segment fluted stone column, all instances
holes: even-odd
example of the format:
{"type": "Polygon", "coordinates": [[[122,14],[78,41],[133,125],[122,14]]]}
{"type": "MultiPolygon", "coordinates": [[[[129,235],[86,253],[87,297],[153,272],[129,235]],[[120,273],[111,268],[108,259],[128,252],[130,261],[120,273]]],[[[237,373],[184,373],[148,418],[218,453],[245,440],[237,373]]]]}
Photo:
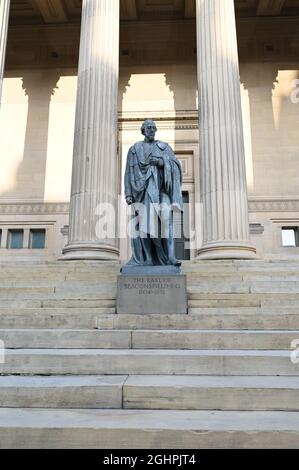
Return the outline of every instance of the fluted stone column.
{"type": "Polygon", "coordinates": [[[119,0],[83,0],[78,79],[73,166],[70,214],[69,241],[63,252],[65,259],[89,259],[112,260],[117,259],[119,253],[116,232],[117,204],[118,163],[117,152],[117,109],[119,66],[119,24],[120,20],[119,5],[119,0]],[[102,221],[107,221],[99,225],[107,226],[108,234],[96,232],[97,224],[102,221]]]}
{"type": "Polygon", "coordinates": [[[5,59],[6,55],[6,51],[7,35],[9,18],[10,4],[10,0],[0,0],[0,101],[1,103],[2,90],[4,71],[5,59]]]}
{"type": "Polygon", "coordinates": [[[203,243],[199,253],[199,259],[213,259],[238,258],[243,259],[255,257],[255,248],[249,244],[249,234],[248,203],[241,103],[239,69],[234,4],[234,0],[197,0],[197,31],[198,77],[200,117],[201,172],[201,194],[203,217],[203,243]]]}

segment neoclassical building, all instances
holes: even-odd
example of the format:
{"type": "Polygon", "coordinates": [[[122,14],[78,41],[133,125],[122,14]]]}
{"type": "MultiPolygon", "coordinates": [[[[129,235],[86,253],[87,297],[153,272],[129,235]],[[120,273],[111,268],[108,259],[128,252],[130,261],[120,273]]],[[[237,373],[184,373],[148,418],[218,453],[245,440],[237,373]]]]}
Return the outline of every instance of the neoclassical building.
{"type": "Polygon", "coordinates": [[[0,258],[44,260],[73,259],[126,260],[129,255],[129,240],[119,235],[122,223],[123,174],[128,148],[140,138],[140,126],[146,116],[155,119],[159,128],[158,138],[170,143],[182,164],[184,175],[183,190],[186,209],[182,220],[176,222],[185,226],[184,236],[177,240],[178,255],[183,259],[268,258],[299,258],[299,0],[210,0],[65,0],[0,0],[0,60],[1,72],[0,151],[0,258]],[[104,214],[116,236],[99,238],[95,229],[106,203],[116,208],[104,214]]]}

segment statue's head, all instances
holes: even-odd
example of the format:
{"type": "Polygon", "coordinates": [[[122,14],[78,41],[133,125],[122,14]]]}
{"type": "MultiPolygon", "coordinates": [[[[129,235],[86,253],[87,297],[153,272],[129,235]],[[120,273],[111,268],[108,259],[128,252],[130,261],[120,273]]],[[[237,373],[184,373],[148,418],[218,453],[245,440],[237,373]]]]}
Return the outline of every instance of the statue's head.
{"type": "Polygon", "coordinates": [[[147,119],[143,122],[141,129],[141,133],[145,136],[148,141],[154,141],[156,132],[157,132],[157,128],[155,123],[153,120],[147,119]]]}

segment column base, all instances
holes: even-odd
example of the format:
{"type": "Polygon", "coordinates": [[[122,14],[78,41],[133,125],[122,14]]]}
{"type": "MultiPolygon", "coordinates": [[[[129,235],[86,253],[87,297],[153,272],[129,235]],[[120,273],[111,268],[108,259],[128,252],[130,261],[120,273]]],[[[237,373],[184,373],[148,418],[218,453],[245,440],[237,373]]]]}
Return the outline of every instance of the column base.
{"type": "Polygon", "coordinates": [[[256,252],[256,248],[252,245],[244,243],[224,242],[219,242],[217,243],[204,245],[199,251],[198,254],[197,259],[202,260],[206,260],[237,259],[245,259],[254,260],[258,259],[256,252]]]}
{"type": "Polygon", "coordinates": [[[65,261],[88,260],[111,261],[119,261],[119,252],[118,248],[107,245],[99,244],[71,244],[66,246],[63,250],[62,257],[58,260],[65,261]]]}

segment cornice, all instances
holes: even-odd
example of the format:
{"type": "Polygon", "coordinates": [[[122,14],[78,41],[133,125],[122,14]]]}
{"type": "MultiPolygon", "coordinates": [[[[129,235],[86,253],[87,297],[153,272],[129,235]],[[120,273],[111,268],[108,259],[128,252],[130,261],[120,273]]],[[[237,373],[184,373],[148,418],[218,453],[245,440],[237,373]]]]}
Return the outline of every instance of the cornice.
{"type": "MultiPolygon", "coordinates": [[[[61,214],[69,214],[69,203],[2,203],[0,201],[0,215],[28,215],[61,214]]],[[[253,196],[249,198],[249,212],[299,212],[299,199],[298,195],[293,198],[257,198],[253,196]]]]}
{"type": "Polygon", "coordinates": [[[69,203],[22,203],[16,204],[12,203],[8,204],[0,204],[0,215],[13,215],[17,214],[22,215],[32,215],[55,214],[69,214],[69,203]]]}
{"type": "Polygon", "coordinates": [[[297,196],[293,198],[260,198],[262,199],[254,198],[249,198],[249,212],[299,212],[299,199],[297,196]]]}

